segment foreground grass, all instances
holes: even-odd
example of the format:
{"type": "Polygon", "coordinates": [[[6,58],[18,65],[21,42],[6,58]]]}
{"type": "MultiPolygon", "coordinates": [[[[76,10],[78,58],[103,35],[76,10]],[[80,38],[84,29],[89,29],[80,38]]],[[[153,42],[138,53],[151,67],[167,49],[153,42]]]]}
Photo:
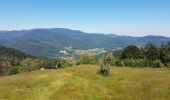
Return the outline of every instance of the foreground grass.
{"type": "Polygon", "coordinates": [[[98,67],[93,65],[82,65],[78,66],[69,68],[53,70],[48,70],[31,72],[23,73],[17,75],[2,77],[0,77],[0,100],[170,100],[170,69],[161,69],[139,68],[123,68],[113,67],[110,71],[111,73],[109,77],[104,77],[98,74],[97,73],[98,67]]]}

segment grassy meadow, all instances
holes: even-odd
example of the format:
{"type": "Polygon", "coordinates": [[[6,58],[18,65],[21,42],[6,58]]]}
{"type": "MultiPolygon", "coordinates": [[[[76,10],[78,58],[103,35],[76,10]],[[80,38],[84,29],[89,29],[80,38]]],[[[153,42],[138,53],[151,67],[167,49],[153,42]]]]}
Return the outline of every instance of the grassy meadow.
{"type": "Polygon", "coordinates": [[[33,72],[29,72],[21,73],[16,75],[0,77],[0,100],[170,100],[170,70],[168,69],[139,68],[117,67],[112,67],[110,70],[110,77],[104,77],[97,73],[98,69],[98,65],[80,65],[78,66],[54,70],[55,69],[47,70],[41,70],[33,72]]]}

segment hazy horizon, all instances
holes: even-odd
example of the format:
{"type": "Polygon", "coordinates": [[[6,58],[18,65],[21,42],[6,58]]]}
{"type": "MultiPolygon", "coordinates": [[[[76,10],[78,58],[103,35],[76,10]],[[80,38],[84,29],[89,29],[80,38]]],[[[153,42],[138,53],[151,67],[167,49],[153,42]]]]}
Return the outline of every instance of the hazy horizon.
{"type": "Polygon", "coordinates": [[[102,0],[82,0],[84,1],[78,0],[56,0],[58,1],[40,0],[1,0],[0,3],[0,14],[1,12],[0,21],[0,30],[21,30],[25,29],[44,28],[67,28],[75,30],[80,30],[84,32],[93,33],[108,33],[120,35],[136,36],[140,36],[153,35],[170,37],[170,1],[168,0],[125,0],[110,0],[106,1],[102,0]]]}
{"type": "MultiPolygon", "coordinates": [[[[73,29],[69,28],[59,27],[60,28],[74,30],[84,32],[90,34],[100,34],[107,35],[111,34],[121,36],[127,36],[138,37],[151,36],[160,36],[169,37],[170,39],[170,36],[165,36],[160,34],[160,35],[149,34],[143,35],[137,35],[139,36],[133,35],[128,35],[124,34],[112,33],[98,32],[88,32],[81,30],[77,29],[73,29]]],[[[52,28],[37,28],[23,29],[19,29],[5,30],[0,30],[1,31],[19,31],[28,30],[41,29],[56,29],[54,27],[52,28]]],[[[56,26],[56,28],[57,28],[57,27],[56,26]]]]}

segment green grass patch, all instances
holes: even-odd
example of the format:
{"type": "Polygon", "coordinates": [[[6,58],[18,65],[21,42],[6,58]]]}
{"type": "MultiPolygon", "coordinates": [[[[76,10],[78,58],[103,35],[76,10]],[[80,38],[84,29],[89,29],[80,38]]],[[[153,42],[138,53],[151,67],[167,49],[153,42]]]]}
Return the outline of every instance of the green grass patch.
{"type": "Polygon", "coordinates": [[[170,100],[170,69],[162,69],[142,68],[112,67],[110,70],[110,77],[104,77],[97,73],[99,67],[95,65],[80,65],[73,67],[68,68],[53,70],[47,70],[31,72],[22,73],[15,75],[10,76],[0,77],[0,100],[170,100]]]}

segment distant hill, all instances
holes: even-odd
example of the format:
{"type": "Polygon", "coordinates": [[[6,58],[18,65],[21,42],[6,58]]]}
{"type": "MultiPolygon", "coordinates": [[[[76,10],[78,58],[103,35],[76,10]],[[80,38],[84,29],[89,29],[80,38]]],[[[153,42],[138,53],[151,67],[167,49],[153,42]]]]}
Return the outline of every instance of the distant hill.
{"type": "Polygon", "coordinates": [[[136,42],[138,43],[136,44],[144,45],[149,42],[156,43],[154,44],[161,45],[163,43],[165,43],[170,40],[170,38],[168,37],[158,36],[148,35],[150,36],[146,36],[137,38],[136,42]]]}
{"type": "Polygon", "coordinates": [[[19,31],[0,31],[0,44],[3,45],[14,48],[31,53],[38,56],[54,57],[58,55],[59,50],[65,47],[71,46],[76,49],[83,49],[98,48],[102,48],[111,49],[124,47],[130,44],[144,45],[149,42],[152,42],[158,45],[159,45],[170,40],[170,38],[161,36],[152,36],[138,37],[124,36],[120,36],[111,34],[107,35],[94,33],[86,33],[81,31],[68,29],[62,28],[57,28],[47,29],[42,29],[23,30],[19,31]]]}
{"type": "Polygon", "coordinates": [[[13,48],[9,48],[2,46],[0,46],[0,58],[11,58],[22,59],[29,58],[33,58],[33,56],[29,54],[27,54],[18,50],[12,49],[13,48]]]}
{"type": "Polygon", "coordinates": [[[125,42],[129,44],[134,44],[143,46],[144,45],[145,45],[150,42],[156,44],[158,46],[159,46],[163,43],[167,43],[170,39],[170,37],[158,36],[150,35],[142,37],[138,37],[128,36],[123,35],[121,36],[113,34],[109,34],[108,36],[113,38],[114,40],[116,38],[123,41],[124,39],[124,43],[125,42]]]}

